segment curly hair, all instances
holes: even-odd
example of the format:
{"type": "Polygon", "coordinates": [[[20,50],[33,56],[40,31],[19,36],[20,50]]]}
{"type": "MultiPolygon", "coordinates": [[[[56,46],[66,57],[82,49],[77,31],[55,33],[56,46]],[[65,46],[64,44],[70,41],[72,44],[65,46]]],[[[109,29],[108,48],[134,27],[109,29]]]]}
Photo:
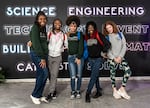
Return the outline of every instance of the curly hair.
{"type": "Polygon", "coordinates": [[[78,16],[72,15],[74,16],[69,16],[66,21],[66,25],[68,25],[68,26],[72,23],[74,22],[74,24],[75,22],[78,28],[80,24],[80,20],[78,16]]]}
{"type": "Polygon", "coordinates": [[[94,27],[94,31],[97,31],[97,26],[95,22],[93,21],[88,21],[86,24],[86,28],[85,26],[86,30],[87,31],[85,31],[87,35],[88,33],[88,29],[89,25],[92,25],[94,27]]]}
{"type": "Polygon", "coordinates": [[[107,36],[109,34],[107,30],[106,31],[106,26],[109,25],[111,25],[113,28],[113,33],[118,33],[119,31],[116,24],[114,24],[116,23],[112,21],[108,21],[104,24],[103,31],[104,36],[107,36]]]}

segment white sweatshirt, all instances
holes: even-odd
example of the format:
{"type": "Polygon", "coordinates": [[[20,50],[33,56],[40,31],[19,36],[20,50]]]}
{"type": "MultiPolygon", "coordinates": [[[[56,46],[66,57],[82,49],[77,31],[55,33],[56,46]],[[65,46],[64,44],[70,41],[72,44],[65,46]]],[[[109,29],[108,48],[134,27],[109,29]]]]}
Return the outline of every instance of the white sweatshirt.
{"type": "Polygon", "coordinates": [[[122,40],[119,36],[119,34],[112,33],[114,34],[108,34],[110,43],[111,43],[111,47],[108,52],[108,54],[107,54],[109,59],[113,59],[117,57],[119,57],[124,58],[126,51],[126,40],[123,34],[121,32],[122,40]]]}
{"type": "Polygon", "coordinates": [[[49,32],[48,35],[48,39],[49,43],[48,46],[49,52],[49,56],[54,57],[62,56],[61,55],[61,54],[64,50],[64,49],[68,48],[68,44],[67,35],[65,34],[61,31],[60,32],[53,34],[55,33],[49,32]],[[49,38],[49,34],[51,34],[50,36],[49,38]]]}

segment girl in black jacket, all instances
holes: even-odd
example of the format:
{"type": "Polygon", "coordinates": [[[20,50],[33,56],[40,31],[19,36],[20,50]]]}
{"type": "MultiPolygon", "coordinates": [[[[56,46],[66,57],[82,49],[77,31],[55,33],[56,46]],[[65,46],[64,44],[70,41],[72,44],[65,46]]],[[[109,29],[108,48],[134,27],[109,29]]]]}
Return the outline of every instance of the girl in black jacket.
{"type": "Polygon", "coordinates": [[[102,34],[103,33],[98,33],[96,23],[92,21],[88,21],[90,22],[87,22],[86,26],[86,30],[85,39],[86,40],[88,49],[89,57],[88,59],[91,67],[91,74],[90,79],[86,93],[85,101],[88,102],[90,102],[90,96],[92,89],[95,83],[96,85],[96,87],[97,91],[94,97],[95,98],[97,98],[101,96],[102,94],[102,90],[99,83],[99,71],[100,65],[104,62],[102,62],[103,60],[101,54],[103,52],[108,52],[106,51],[110,48],[110,44],[102,34]]]}

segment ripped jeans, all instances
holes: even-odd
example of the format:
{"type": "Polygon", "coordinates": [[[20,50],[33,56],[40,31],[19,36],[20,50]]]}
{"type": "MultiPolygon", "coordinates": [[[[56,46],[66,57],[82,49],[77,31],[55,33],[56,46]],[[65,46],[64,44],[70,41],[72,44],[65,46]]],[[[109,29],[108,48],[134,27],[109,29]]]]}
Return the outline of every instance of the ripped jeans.
{"type": "Polygon", "coordinates": [[[84,60],[85,59],[81,58],[81,64],[78,65],[75,63],[76,55],[68,55],[68,65],[70,74],[71,82],[71,90],[73,91],[77,91],[75,90],[80,91],[82,80],[82,72],[84,64],[84,60]],[[76,81],[76,77],[77,79],[77,84],[76,81]]]}

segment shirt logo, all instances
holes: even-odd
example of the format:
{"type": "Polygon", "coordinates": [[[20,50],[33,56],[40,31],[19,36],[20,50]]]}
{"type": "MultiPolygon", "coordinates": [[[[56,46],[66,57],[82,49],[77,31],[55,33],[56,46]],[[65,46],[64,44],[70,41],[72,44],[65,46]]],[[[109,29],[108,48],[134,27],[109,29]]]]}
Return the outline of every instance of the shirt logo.
{"type": "Polygon", "coordinates": [[[87,42],[87,46],[90,46],[97,45],[98,42],[97,39],[88,39],[87,42]]]}

